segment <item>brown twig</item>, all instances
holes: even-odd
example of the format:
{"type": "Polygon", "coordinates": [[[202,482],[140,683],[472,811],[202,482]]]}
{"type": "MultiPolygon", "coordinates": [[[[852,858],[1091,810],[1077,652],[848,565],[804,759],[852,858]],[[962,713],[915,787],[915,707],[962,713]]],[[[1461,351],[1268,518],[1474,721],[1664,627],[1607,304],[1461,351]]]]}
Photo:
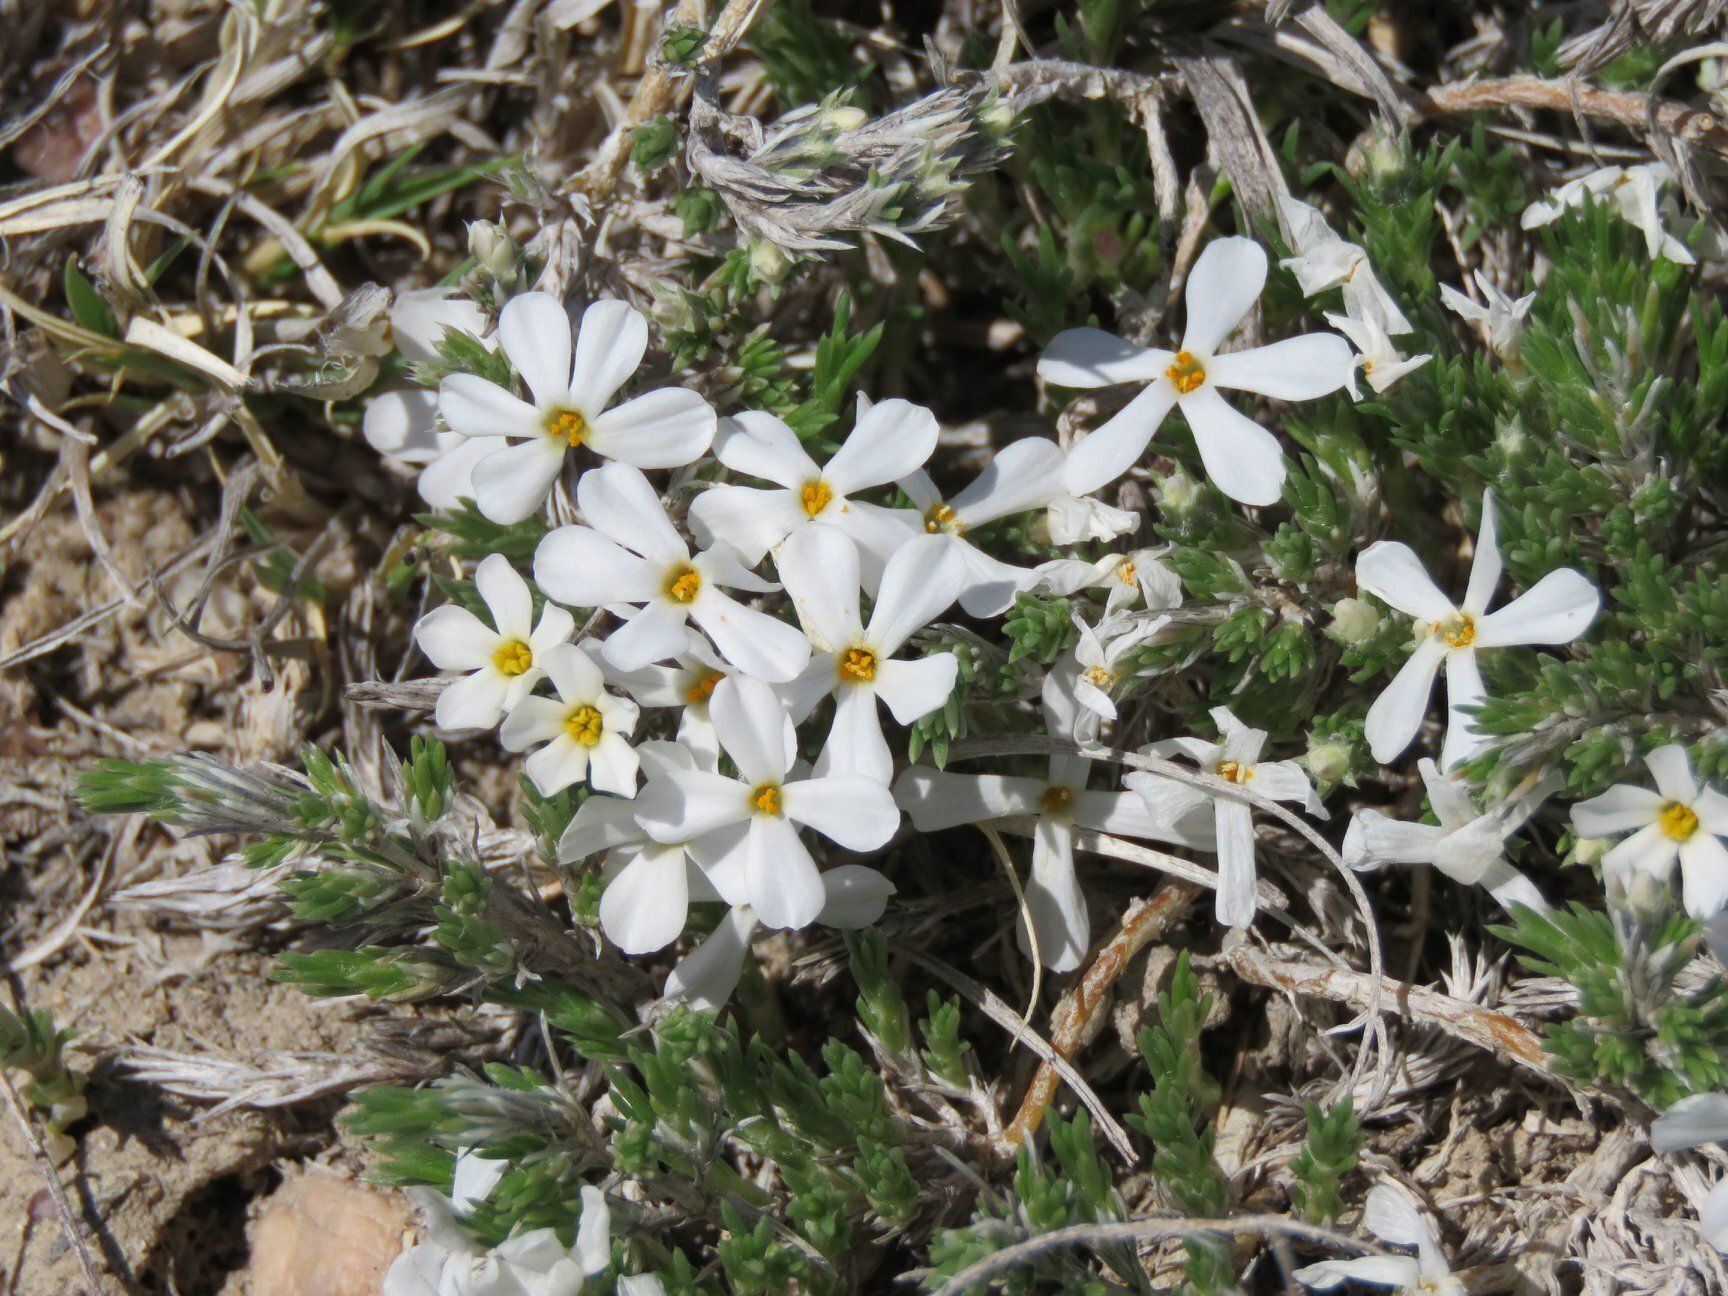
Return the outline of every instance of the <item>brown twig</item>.
{"type": "Polygon", "coordinates": [[[1667,135],[1728,157],[1728,128],[1710,112],[1632,92],[1604,90],[1575,81],[1548,80],[1531,75],[1448,83],[1433,87],[1413,103],[1417,120],[1452,114],[1510,108],[1518,108],[1582,114],[1642,132],[1652,120],[1667,135]]]}
{"type": "MultiPolygon", "coordinates": [[[[1062,1059],[1071,1061],[1088,1040],[1092,1023],[1109,999],[1111,989],[1135,955],[1177,921],[1203,890],[1191,882],[1173,881],[1160,888],[1149,900],[1136,900],[1127,910],[1111,937],[1101,947],[1084,975],[1064,996],[1052,1013],[1051,1046],[1062,1059]]],[[[1052,1062],[1041,1062],[1015,1116],[1001,1136],[1000,1146],[1010,1154],[1038,1129],[1062,1079],[1052,1062]]]]}

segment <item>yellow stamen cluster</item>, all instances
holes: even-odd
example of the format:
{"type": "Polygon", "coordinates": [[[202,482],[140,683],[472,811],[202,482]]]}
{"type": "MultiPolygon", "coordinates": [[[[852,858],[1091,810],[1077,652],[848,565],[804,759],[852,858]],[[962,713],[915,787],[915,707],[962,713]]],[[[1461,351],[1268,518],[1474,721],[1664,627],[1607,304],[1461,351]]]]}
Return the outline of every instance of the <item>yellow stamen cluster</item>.
{"type": "Polygon", "coordinates": [[[778,816],[782,813],[783,795],[779,784],[767,783],[757,787],[751,794],[751,801],[757,813],[770,816],[778,816]]]}
{"type": "Polygon", "coordinates": [[[955,510],[948,505],[939,503],[931,507],[925,514],[925,531],[932,534],[943,532],[955,535],[961,534],[963,530],[962,524],[958,522],[955,510]]]}
{"type": "Polygon", "coordinates": [[[569,447],[579,446],[584,441],[588,425],[583,415],[572,409],[562,408],[551,411],[546,417],[545,422],[546,433],[555,439],[563,440],[569,447]]]}
{"type": "Polygon", "coordinates": [[[865,683],[873,680],[877,670],[878,660],[874,652],[864,647],[854,647],[846,650],[838,662],[838,672],[843,680],[853,683],[865,683]]]}
{"type": "Polygon", "coordinates": [[[604,720],[599,710],[589,705],[580,705],[569,712],[563,722],[563,729],[572,740],[584,747],[595,747],[601,740],[604,730],[604,720]]]}
{"type": "Polygon", "coordinates": [[[1196,391],[1206,381],[1206,371],[1204,365],[1190,352],[1182,350],[1175,355],[1173,362],[1166,370],[1166,375],[1175,387],[1178,393],[1185,395],[1196,391]]]}
{"type": "Polygon", "coordinates": [[[1441,634],[1448,647],[1455,649],[1468,648],[1474,643],[1477,631],[1475,620],[1461,611],[1437,626],[1437,633],[1441,634]]]}
{"type": "Polygon", "coordinates": [[[1116,673],[1101,665],[1095,665],[1087,669],[1084,673],[1084,678],[1098,689],[1108,691],[1118,682],[1116,673]]]}
{"type": "Polygon", "coordinates": [[[1678,802],[1667,802],[1661,810],[1657,821],[1665,835],[1676,842],[1683,842],[1690,839],[1699,829],[1699,820],[1695,811],[1685,804],[1678,802]]]}
{"type": "Polygon", "coordinates": [[[1130,560],[1125,560],[1116,567],[1115,575],[1118,580],[1125,585],[1132,586],[1136,580],[1137,570],[1135,564],[1130,560]]]}
{"type": "Polygon", "coordinates": [[[1065,786],[1051,785],[1041,794],[1039,802],[1042,813],[1049,815],[1065,815],[1071,812],[1074,798],[1072,790],[1065,786]]]}
{"type": "Polygon", "coordinates": [[[1237,785],[1246,784],[1254,775],[1253,768],[1238,761],[1226,759],[1218,762],[1213,770],[1217,776],[1237,785]]]}
{"type": "Polygon", "coordinates": [[[832,488],[822,479],[814,479],[804,483],[800,490],[800,502],[805,513],[812,519],[822,513],[832,501],[833,495],[832,488]]]}
{"type": "Polygon", "coordinates": [[[508,677],[517,677],[527,672],[533,665],[533,653],[528,644],[520,640],[513,639],[503,643],[493,652],[492,661],[498,671],[508,677]]]}
{"type": "Polygon", "coordinates": [[[711,698],[719,682],[726,677],[719,671],[705,671],[685,692],[686,704],[692,706],[705,705],[711,698]]]}
{"type": "Polygon", "coordinates": [[[688,605],[693,602],[699,593],[702,583],[702,576],[694,569],[686,564],[675,569],[669,574],[664,587],[665,595],[675,603],[688,605]]]}

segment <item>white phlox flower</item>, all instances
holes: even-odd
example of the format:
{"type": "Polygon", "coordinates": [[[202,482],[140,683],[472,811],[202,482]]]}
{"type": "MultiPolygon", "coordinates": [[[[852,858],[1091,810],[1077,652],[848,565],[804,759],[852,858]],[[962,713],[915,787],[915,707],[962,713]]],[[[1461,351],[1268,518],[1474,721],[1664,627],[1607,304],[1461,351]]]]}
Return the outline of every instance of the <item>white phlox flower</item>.
{"type": "Polygon", "coordinates": [[[965,561],[966,579],[959,601],[968,616],[995,617],[1012,605],[1017,594],[1031,585],[1036,573],[992,559],[969,540],[968,533],[975,528],[1003,518],[1043,508],[1063,492],[1061,481],[1063,454],[1055,442],[1042,438],[1024,438],[999,449],[982,472],[951,499],[945,500],[927,474],[920,469],[897,483],[920,509],[924,532],[946,536],[965,561]]]}
{"type": "Polygon", "coordinates": [[[1137,606],[1155,612],[1180,607],[1183,598],[1181,581],[1161,560],[1165,550],[1147,548],[1125,553],[1110,553],[1090,563],[1077,559],[1058,559],[1039,565],[1035,591],[1065,598],[1087,589],[1106,591],[1105,615],[1107,619],[1137,606]]]}
{"type": "MultiPolygon", "coordinates": [[[[1090,944],[1090,918],[1086,899],[1075,870],[1076,829],[1210,850],[1213,844],[1208,822],[1193,813],[1202,803],[1185,789],[1169,783],[1148,793],[1088,790],[1091,759],[1076,755],[1051,755],[1046,779],[996,774],[970,775],[913,765],[904,771],[895,784],[895,798],[921,833],[1006,819],[1035,817],[1031,871],[1023,889],[1035,936],[1028,932],[1023,918],[1015,920],[1019,947],[1055,972],[1071,971],[1082,963],[1090,944]]],[[[1079,706],[1059,683],[1044,690],[1046,729],[1053,735],[1071,730],[1079,706]]]]}
{"type": "MultiPolygon", "coordinates": [[[[686,843],[712,861],[708,875],[718,879],[734,868],[741,871],[740,893],[766,927],[799,929],[816,920],[827,898],[816,864],[798,831],[807,826],[847,850],[870,851],[887,844],[899,825],[899,813],[886,786],[869,778],[841,775],[795,779],[796,736],[781,701],[767,684],[747,676],[735,676],[720,682],[709,705],[719,744],[738,771],[738,778],[706,770],[671,770],[650,780],[637,795],[636,818],[652,839],[665,843],[686,843]]],[[[732,888],[717,881],[723,895],[732,888]]]]}
{"type": "Polygon", "coordinates": [[[837,527],[859,545],[868,588],[873,590],[888,556],[920,529],[920,519],[911,510],[894,509],[850,498],[861,491],[888,485],[921,469],[935,450],[940,429],[932,412],[902,399],[895,399],[861,407],[854,429],[826,465],[818,465],[784,421],[762,412],[748,412],[723,421],[713,452],[732,471],[776,483],[773,489],[721,484],[703,492],[691,503],[689,518],[699,540],[719,539],[731,545],[747,564],[754,565],[789,536],[815,523],[837,527]]]}
{"type": "Polygon", "coordinates": [[[574,336],[563,303],[549,294],[531,291],[511,299],[501,310],[497,329],[498,343],[531,392],[532,403],[473,374],[453,374],[443,379],[438,392],[438,411],[451,431],[468,437],[505,438],[512,443],[482,458],[471,471],[476,503],[484,516],[503,525],[521,521],[541,508],[571,449],[583,445],[597,455],[648,470],[688,465],[708,450],[716,431],[716,413],[699,394],[677,387],[660,388],[608,409],[613,397],[640,366],[648,340],[647,321],[624,301],[604,300],[589,305],[574,336]]]}
{"type": "Polygon", "coordinates": [[[623,671],[605,660],[600,643],[588,641],[602,666],[609,684],[622,688],[641,708],[680,708],[676,739],[707,765],[712,765],[719,751],[707,707],[716,685],[735,669],[723,661],[701,635],[689,629],[685,648],[674,656],[672,665],[650,665],[623,671]]]}
{"type": "Polygon", "coordinates": [[[1395,336],[1410,332],[1412,325],[1372,270],[1365,248],[1345,240],[1332,229],[1318,209],[1287,194],[1278,199],[1281,223],[1296,255],[1279,261],[1280,267],[1292,271],[1305,297],[1312,297],[1334,288],[1341,288],[1345,307],[1344,314],[1355,320],[1375,323],[1384,333],[1395,336]]]}
{"type": "Polygon", "coordinates": [[[392,1263],[383,1280],[380,1296],[578,1296],[587,1278],[605,1271],[611,1263],[610,1212],[603,1194],[592,1185],[581,1188],[582,1204],[575,1243],[567,1248],[551,1227],[520,1234],[487,1251],[458,1222],[474,1203],[487,1197],[502,1171],[500,1163],[488,1162],[474,1168],[464,1185],[464,1161],[459,1156],[453,1200],[427,1188],[409,1188],[407,1193],[420,1209],[426,1223],[427,1240],[402,1252],[392,1263]]]}
{"type": "Polygon", "coordinates": [[[1168,616],[1123,614],[1101,621],[1097,627],[1089,626],[1076,611],[1071,618],[1078,632],[1077,643],[1052,669],[1051,676],[1071,678],[1074,695],[1079,705],[1073,737],[1084,742],[1096,737],[1101,722],[1114,722],[1118,715],[1113,694],[1128,673],[1128,658],[1157,639],[1169,626],[1168,616]]]}
{"type": "Polygon", "coordinates": [[[1252,240],[1231,236],[1210,242],[1194,265],[1186,285],[1187,325],[1179,350],[1144,349],[1096,328],[1078,328],[1057,335],[1038,364],[1038,374],[1047,383],[1068,388],[1093,388],[1139,382],[1148,384],[1128,405],[1068,452],[1063,481],[1068,494],[1087,495],[1128,471],[1139,460],[1172,406],[1180,409],[1189,424],[1208,475],[1226,495],[1244,504],[1265,506],[1278,502],[1286,472],[1282,451],[1274,434],[1235,408],[1221,392],[1234,389],[1283,400],[1315,399],[1343,388],[1351,371],[1352,356],[1346,339],[1334,333],[1310,334],[1231,354],[1218,351],[1257,300],[1267,274],[1266,252],[1252,240]]]}
{"type": "Polygon", "coordinates": [[[556,528],[540,542],[534,560],[535,582],[551,597],[578,607],[605,607],[628,619],[605,637],[604,660],[625,671],[674,658],[687,651],[687,622],[693,621],[714,643],[723,657],[741,670],[767,680],[785,681],[795,677],[809,659],[808,643],[797,628],[738,602],[723,591],[728,587],[761,594],[779,588],[747,570],[728,546],[720,543],[693,555],[667,516],[658,495],[638,467],[614,462],[584,473],[577,484],[577,502],[587,524],[556,528]]]}
{"type": "Polygon", "coordinates": [[[1408,545],[1380,540],[1357,557],[1357,586],[1416,619],[1417,644],[1392,681],[1369,708],[1364,729],[1374,758],[1384,764],[1396,758],[1417,735],[1442,661],[1447,671],[1448,724],[1440,764],[1446,770],[1478,753],[1489,741],[1471,726],[1468,709],[1480,706],[1487,696],[1476,658],[1479,650],[1513,646],[1562,645],[1579,638],[1594,620],[1601,600],[1597,588],[1577,570],[1563,568],[1550,572],[1517,599],[1491,614],[1486,610],[1502,575],[1493,498],[1484,492],[1481,525],[1465,596],[1457,605],[1438,589],[1408,545]]]}
{"type": "Polygon", "coordinates": [[[1415,1249],[1416,1256],[1385,1255],[1321,1261],[1296,1270],[1294,1276],[1307,1286],[1326,1291],[1352,1281],[1430,1296],[1464,1296],[1466,1288],[1450,1271],[1433,1224],[1404,1189],[1384,1181],[1368,1191],[1362,1225],[1371,1233],[1385,1242],[1415,1249]]]}
{"type": "MultiPolygon", "coordinates": [[[[760,926],[755,910],[747,904],[732,906],[715,930],[673,968],[663,989],[664,998],[680,1000],[698,1011],[718,1011],[731,997],[738,983],[754,937],[760,926]]],[[[840,865],[821,874],[825,900],[814,922],[837,929],[852,930],[870,926],[879,919],[896,888],[880,871],[861,865],[840,865]]]]}
{"type": "MultiPolygon", "coordinates": [[[[1193,760],[1201,770],[1270,799],[1300,805],[1309,814],[1322,818],[1327,816],[1306,773],[1295,761],[1260,761],[1268,734],[1241,723],[1227,707],[1216,707],[1209,712],[1222,737],[1218,744],[1194,737],[1161,740],[1142,747],[1141,754],[1162,758],[1180,754],[1193,760]]],[[[1218,859],[1218,885],[1214,899],[1217,920],[1233,928],[1251,925],[1258,906],[1253,807],[1245,801],[1175,784],[1170,779],[1141,770],[1126,774],[1124,784],[1147,798],[1150,807],[1169,803],[1173,788],[1211,800],[1218,859]]]]}
{"type": "Polygon", "coordinates": [[[1515,299],[1503,292],[1481,270],[1474,271],[1474,283],[1483,300],[1479,303],[1449,285],[1440,285],[1441,301],[1447,308],[1465,320],[1479,325],[1489,348],[1503,360],[1516,360],[1525,321],[1537,298],[1535,291],[1515,299]]]}
{"type": "Polygon", "coordinates": [[[1064,547],[1091,541],[1109,542],[1138,530],[1142,520],[1139,513],[1105,504],[1094,496],[1063,495],[1047,504],[1044,522],[1044,530],[1051,544],[1064,547]]]}
{"type": "Polygon", "coordinates": [[[540,744],[523,766],[526,774],[543,795],[549,796],[586,779],[595,790],[629,796],[635,792],[639,758],[629,742],[640,712],[635,703],[605,692],[603,671],[588,653],[574,644],[564,643],[547,650],[539,663],[556,691],[556,698],[531,695],[521,698],[510,710],[500,731],[501,744],[509,751],[523,751],[540,744]]]}
{"type": "Polygon", "coordinates": [[[1623,877],[1639,872],[1665,882],[1677,861],[1681,870],[1685,908],[1692,917],[1709,920],[1728,907],[1728,849],[1721,839],[1728,836],[1728,796],[1695,780],[1685,747],[1670,743],[1651,752],[1644,758],[1656,785],[1655,790],[1620,783],[1572,808],[1572,824],[1580,837],[1602,837],[1631,833],[1603,856],[1604,871],[1623,877]]]}
{"type": "Polygon", "coordinates": [[[455,603],[441,606],[420,619],[413,631],[417,645],[439,670],[467,672],[463,678],[451,682],[440,695],[434,712],[436,723],[443,729],[490,728],[529,693],[544,674],[543,655],[569,639],[575,628],[572,613],[550,602],[544,606],[537,624],[533,618],[532,596],[525,581],[501,554],[493,554],[482,560],[475,572],[475,586],[491,617],[490,627],[473,613],[455,603]]]}
{"type": "Polygon", "coordinates": [[[1654,162],[1629,167],[1611,166],[1601,168],[1561,185],[1548,196],[1527,206],[1520,223],[1525,230],[1551,224],[1569,209],[1580,209],[1590,202],[1610,202],[1620,217],[1643,233],[1650,258],[1661,257],[1682,265],[1692,265],[1696,259],[1688,247],[1665,228],[1662,189],[1672,178],[1672,173],[1665,163],[1654,162]]]}
{"type": "Polygon", "coordinates": [[[1384,328],[1375,320],[1327,313],[1325,319],[1347,337],[1358,353],[1353,360],[1346,384],[1353,400],[1362,399],[1357,379],[1358,371],[1375,393],[1382,393],[1400,379],[1428,362],[1433,357],[1426,353],[1407,358],[1394,346],[1384,328]]]}
{"type": "Polygon", "coordinates": [[[887,786],[893,775],[893,757],[882,731],[878,702],[885,703],[898,725],[910,725],[944,705],[953,689],[959,663],[951,651],[898,660],[894,657],[914,635],[955,603],[967,576],[963,558],[942,536],[916,535],[889,558],[866,626],[860,610],[860,556],[850,537],[833,526],[802,527],[784,543],[777,557],[777,570],[814,649],[808,666],[787,689],[792,722],[801,724],[825,697],[835,697],[835,711],[828,737],[814,767],[816,775],[861,775],[887,786]]]}
{"type": "Polygon", "coordinates": [[[1504,843],[1532,814],[1552,785],[1543,786],[1522,797],[1482,813],[1477,810],[1465,785],[1441,772],[1432,760],[1424,757],[1417,763],[1438,825],[1395,820],[1373,809],[1359,810],[1349,824],[1341,854],[1347,867],[1367,872],[1388,864],[1431,866],[1459,883],[1484,886],[1505,909],[1517,904],[1542,912],[1548,907],[1540,892],[1505,859],[1504,843]]]}

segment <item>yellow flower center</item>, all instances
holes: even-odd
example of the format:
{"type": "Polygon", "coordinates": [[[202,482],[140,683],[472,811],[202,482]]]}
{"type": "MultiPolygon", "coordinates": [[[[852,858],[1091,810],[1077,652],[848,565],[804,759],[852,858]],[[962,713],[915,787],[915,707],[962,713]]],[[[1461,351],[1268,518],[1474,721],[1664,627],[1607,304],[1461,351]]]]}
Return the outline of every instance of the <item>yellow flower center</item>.
{"type": "Polygon", "coordinates": [[[1253,767],[1234,760],[1224,759],[1216,764],[1214,771],[1217,776],[1238,785],[1246,784],[1254,775],[1253,767]]]}
{"type": "Polygon", "coordinates": [[[551,438],[563,440],[570,448],[582,444],[587,432],[587,423],[583,415],[576,410],[565,408],[560,408],[549,412],[545,419],[545,430],[551,438]]]}
{"type": "Polygon", "coordinates": [[[838,662],[838,673],[843,680],[854,684],[868,682],[874,679],[877,670],[878,660],[874,651],[864,647],[854,647],[846,650],[838,662]]]}
{"type": "Polygon", "coordinates": [[[1118,679],[1116,673],[1101,665],[1095,665],[1087,669],[1084,673],[1085,679],[1100,690],[1107,690],[1113,687],[1118,679]]]}
{"type": "Polygon", "coordinates": [[[932,534],[943,532],[954,535],[962,534],[964,527],[957,519],[955,510],[945,504],[939,503],[930,508],[925,515],[925,531],[932,534]]]}
{"type": "Polygon", "coordinates": [[[1065,786],[1051,785],[1041,794],[1039,804],[1042,813],[1046,815],[1065,815],[1071,812],[1074,798],[1072,790],[1065,786]]]}
{"type": "Polygon", "coordinates": [[[604,726],[602,714],[594,706],[582,705],[570,710],[563,722],[564,731],[573,740],[583,747],[592,747],[598,744],[603,736],[604,726]]]}
{"type": "Polygon", "coordinates": [[[756,787],[751,795],[751,801],[757,813],[769,816],[781,815],[783,799],[780,784],[768,783],[756,787]]]}
{"type": "Polygon", "coordinates": [[[1201,386],[1206,380],[1206,371],[1204,365],[1188,351],[1183,350],[1176,353],[1173,362],[1166,370],[1166,375],[1181,395],[1190,394],[1201,386]]]}
{"type": "Polygon", "coordinates": [[[693,568],[686,564],[673,569],[666,580],[664,591],[667,597],[677,604],[691,604],[697,596],[702,584],[702,576],[693,568]]]}
{"type": "Polygon", "coordinates": [[[1137,571],[1135,564],[1130,560],[1125,560],[1117,566],[1115,573],[1116,578],[1123,584],[1132,586],[1135,582],[1137,571]]]}
{"type": "Polygon", "coordinates": [[[834,498],[832,488],[820,478],[805,482],[800,490],[800,502],[807,516],[814,518],[823,512],[834,498]]]}
{"type": "Polygon", "coordinates": [[[1676,842],[1683,842],[1691,838],[1699,829],[1699,818],[1693,809],[1679,802],[1667,802],[1661,810],[1657,821],[1665,835],[1676,842]]]}
{"type": "Polygon", "coordinates": [[[1455,649],[1469,648],[1474,642],[1477,631],[1474,619],[1467,614],[1458,613],[1437,626],[1436,631],[1442,636],[1448,647],[1455,649]]]}
{"type": "Polygon", "coordinates": [[[520,640],[512,639],[501,644],[493,653],[492,660],[495,667],[504,675],[510,677],[517,677],[527,672],[533,666],[533,653],[528,644],[520,640]]]}
{"type": "Polygon", "coordinates": [[[692,706],[705,705],[711,698],[719,682],[725,678],[723,673],[716,671],[707,671],[697,678],[685,691],[686,704],[692,706]]]}

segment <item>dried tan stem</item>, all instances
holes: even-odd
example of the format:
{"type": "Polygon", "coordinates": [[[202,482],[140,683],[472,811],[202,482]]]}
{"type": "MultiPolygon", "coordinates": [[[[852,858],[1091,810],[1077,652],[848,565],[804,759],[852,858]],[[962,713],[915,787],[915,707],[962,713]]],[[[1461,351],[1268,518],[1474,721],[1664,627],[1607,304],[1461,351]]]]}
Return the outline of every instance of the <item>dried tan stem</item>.
{"type": "Polygon", "coordinates": [[[1441,84],[1429,90],[1413,104],[1419,118],[1506,108],[1522,108],[1580,114],[1639,130],[1654,126],[1668,135],[1728,157],[1728,128],[1711,113],[1637,93],[1603,90],[1580,82],[1551,80],[1527,75],[1441,84]]]}

